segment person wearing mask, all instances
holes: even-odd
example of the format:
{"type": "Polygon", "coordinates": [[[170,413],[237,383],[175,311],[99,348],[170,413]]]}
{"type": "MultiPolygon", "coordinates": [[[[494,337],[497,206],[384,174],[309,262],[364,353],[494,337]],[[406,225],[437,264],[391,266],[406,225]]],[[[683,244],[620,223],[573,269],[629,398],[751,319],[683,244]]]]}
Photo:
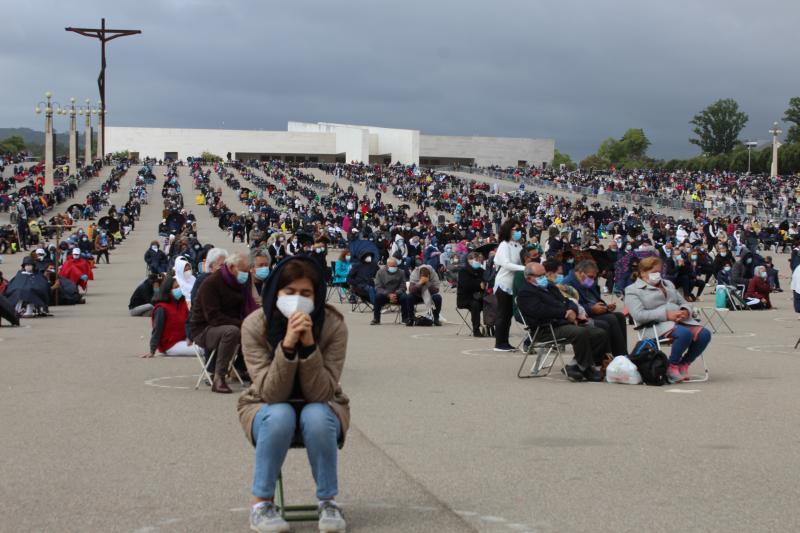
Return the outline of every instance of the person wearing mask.
{"type": "Polygon", "coordinates": [[[440,282],[438,277],[431,267],[420,263],[411,273],[409,283],[409,297],[407,301],[408,308],[406,316],[410,318],[406,323],[407,326],[414,326],[413,316],[415,304],[422,303],[433,308],[433,326],[442,326],[439,319],[442,306],[442,297],[440,293],[440,282]]]}
{"type": "Polygon", "coordinates": [[[187,339],[187,323],[189,309],[179,284],[172,274],[167,274],[164,279],[163,284],[164,289],[154,299],[154,305],[151,318],[152,330],[149,345],[149,351],[140,357],[145,358],[153,358],[158,351],[168,356],[195,356],[195,349],[187,339]]]}
{"type": "Polygon", "coordinates": [[[361,256],[358,264],[352,267],[348,275],[347,282],[354,294],[363,300],[372,304],[375,298],[374,280],[378,270],[378,266],[375,261],[373,252],[364,252],[361,256]]]}
{"type": "Polygon", "coordinates": [[[337,458],[339,445],[344,442],[350,419],[349,400],[342,390],[340,382],[346,356],[348,333],[344,318],[332,307],[325,304],[324,274],[310,258],[296,255],[277,264],[265,283],[262,307],[247,317],[242,324],[242,352],[253,383],[238,400],[237,410],[246,438],[256,448],[252,487],[253,503],[249,517],[251,530],[263,532],[284,532],[290,529],[274,502],[276,482],[289,449],[298,432],[306,449],[316,486],[320,532],[345,532],[346,524],[340,508],[335,500],[338,490],[337,458]]]}
{"type": "Polygon", "coordinates": [[[187,301],[187,305],[191,308],[191,296],[194,285],[196,281],[195,275],[194,277],[191,264],[185,257],[181,256],[175,259],[174,266],[174,277],[182,291],[182,293],[187,301]]]}
{"type": "Polygon", "coordinates": [[[109,262],[109,249],[111,245],[111,241],[105,229],[100,229],[95,238],[94,243],[94,253],[96,257],[96,261],[99,265],[101,257],[105,257],[107,265],[109,262]]]}
{"type": "Polygon", "coordinates": [[[372,325],[380,325],[381,310],[385,304],[400,305],[402,320],[406,324],[410,318],[408,311],[408,295],[406,292],[405,274],[398,268],[398,262],[395,258],[391,257],[387,260],[386,266],[379,269],[375,277],[374,283],[375,295],[373,306],[373,320],[369,323],[372,325]]]}
{"type": "Polygon", "coordinates": [[[457,293],[457,309],[468,309],[471,317],[472,332],[474,337],[483,337],[480,327],[481,321],[481,313],[483,306],[483,298],[485,286],[483,279],[484,272],[480,254],[473,252],[466,257],[466,266],[460,270],[458,274],[457,293]]]}
{"type": "Polygon", "coordinates": [[[270,255],[266,249],[256,248],[251,251],[250,256],[252,266],[251,270],[253,298],[257,305],[261,305],[262,300],[261,297],[264,283],[270,272],[270,255]]]}
{"type": "Polygon", "coordinates": [[[733,260],[726,244],[719,244],[717,247],[717,252],[712,265],[712,270],[716,279],[718,284],[724,284],[726,285],[730,283],[730,272],[733,265],[733,260]],[[725,281],[723,282],[720,278],[720,272],[724,272],[725,281]],[[726,271],[725,267],[728,267],[726,271]]]}
{"type": "Polygon", "coordinates": [[[745,287],[746,288],[753,276],[754,267],[753,262],[753,255],[746,248],[742,248],[739,258],[734,264],[732,269],[730,278],[733,285],[745,287]]]}
{"type": "Polygon", "coordinates": [[[302,251],[302,247],[299,241],[299,237],[295,234],[290,237],[288,245],[286,247],[286,255],[299,255],[302,251]]]}
{"type": "Polygon", "coordinates": [[[232,392],[225,380],[230,363],[236,355],[240,342],[240,330],[243,319],[257,308],[252,295],[249,272],[251,267],[248,255],[238,252],[228,256],[221,268],[206,279],[201,286],[193,306],[190,322],[191,339],[209,354],[216,349],[214,376],[211,392],[226,393],[232,392]]]}
{"type": "Polygon", "coordinates": [[[745,301],[750,309],[772,309],[770,298],[771,288],[768,281],[768,274],[765,266],[760,265],[754,268],[754,275],[749,281],[744,294],[745,301]]]}
{"type": "Polygon", "coordinates": [[[79,248],[73,248],[72,253],[62,265],[59,271],[59,276],[64,277],[79,287],[85,292],[88,286],[88,281],[93,279],[92,270],[92,265],[86,260],[81,257],[81,252],[79,248]]]}
{"type": "MultiPolygon", "coordinates": [[[[532,333],[537,327],[552,324],[556,337],[573,345],[574,357],[562,371],[569,380],[576,382],[584,381],[598,382],[603,380],[597,366],[611,351],[607,334],[601,329],[587,325],[578,321],[579,308],[577,304],[564,297],[560,290],[550,281],[542,264],[530,262],[524,268],[526,282],[520,290],[517,299],[518,309],[532,333]]],[[[549,335],[541,337],[547,339],[549,335]]]]}
{"type": "MultiPolygon", "coordinates": [[[[677,383],[689,379],[689,367],[705,350],[711,339],[711,333],[693,318],[693,308],[680,294],[672,283],[661,276],[662,263],[660,259],[653,257],[648,257],[641,260],[638,268],[639,278],[625,290],[625,302],[632,317],[638,324],[655,323],[655,333],[660,338],[668,336],[673,340],[670,354],[667,376],[669,383],[677,383]]],[[[643,332],[646,338],[653,337],[653,328],[646,328],[643,332]]]]}
{"type": "Polygon", "coordinates": [[[227,250],[220,248],[213,247],[208,250],[205,256],[204,260],[199,267],[200,272],[196,277],[190,296],[187,300],[192,301],[196,300],[197,293],[202,283],[206,279],[212,274],[219,270],[229,255],[227,250]]]}
{"type": "Polygon", "coordinates": [[[9,282],[4,292],[4,296],[14,308],[16,313],[24,318],[32,318],[38,316],[50,316],[48,310],[50,290],[50,286],[43,274],[35,270],[34,260],[29,256],[25,256],[22,261],[22,268],[9,282]]]}
{"type": "Polygon", "coordinates": [[[564,284],[571,286],[576,290],[579,296],[579,303],[593,320],[594,325],[603,329],[608,335],[614,356],[623,355],[628,355],[627,336],[627,324],[624,314],[616,311],[616,305],[606,303],[602,298],[596,280],[598,272],[597,264],[590,260],[583,260],[575,267],[574,271],[564,277],[564,284]]]}
{"type": "Polygon", "coordinates": [[[682,279],[680,286],[686,299],[691,302],[695,302],[701,296],[706,284],[702,279],[703,273],[703,266],[700,259],[700,250],[695,248],[690,250],[687,255],[688,259],[686,263],[687,267],[687,276],[682,279]],[[693,294],[694,289],[697,289],[697,295],[693,294]]]}
{"type": "Polygon", "coordinates": [[[395,237],[394,241],[389,251],[389,257],[393,257],[398,260],[399,264],[403,266],[406,270],[412,264],[409,260],[409,254],[407,245],[405,244],[405,240],[402,234],[398,233],[395,237]]]}
{"type": "Polygon", "coordinates": [[[155,274],[151,274],[137,286],[129,301],[129,312],[130,316],[150,316],[154,307],[153,300],[159,296],[161,282],[161,278],[155,274]]]}
{"type": "Polygon", "coordinates": [[[144,256],[144,260],[148,268],[149,272],[156,274],[166,273],[169,267],[167,255],[161,250],[158,241],[152,241],[147,251],[144,256]]]}
{"type": "Polygon", "coordinates": [[[315,260],[320,268],[324,272],[328,272],[327,257],[327,245],[323,242],[319,241],[314,243],[310,256],[314,260],[315,260]]]}
{"type": "Polygon", "coordinates": [[[270,237],[271,243],[268,248],[271,258],[271,264],[275,264],[286,257],[288,255],[285,243],[285,236],[281,233],[275,233],[270,237]]]}
{"type": "Polygon", "coordinates": [[[346,290],[347,284],[347,279],[351,269],[352,264],[351,261],[351,254],[349,249],[344,248],[340,254],[338,259],[335,263],[332,279],[332,285],[339,288],[340,294],[340,299],[342,299],[346,290]]]}
{"type": "Polygon", "coordinates": [[[497,315],[495,323],[495,342],[494,351],[503,352],[509,352],[517,350],[509,342],[509,336],[511,321],[513,313],[513,285],[515,272],[524,271],[521,256],[522,249],[519,242],[522,238],[522,228],[516,219],[509,218],[501,225],[498,237],[500,242],[494,257],[494,265],[498,268],[494,281],[493,292],[497,299],[497,315]]]}

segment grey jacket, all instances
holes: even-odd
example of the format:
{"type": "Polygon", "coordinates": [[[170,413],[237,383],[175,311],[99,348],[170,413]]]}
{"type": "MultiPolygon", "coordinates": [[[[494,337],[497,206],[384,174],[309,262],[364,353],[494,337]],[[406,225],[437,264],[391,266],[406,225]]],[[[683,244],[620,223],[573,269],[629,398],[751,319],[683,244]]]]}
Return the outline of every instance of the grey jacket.
{"type": "Polygon", "coordinates": [[[432,305],[432,294],[436,294],[439,293],[440,287],[440,282],[438,276],[430,266],[422,265],[413,270],[410,276],[409,290],[412,294],[419,295],[426,305],[432,305]],[[419,284],[421,271],[424,269],[429,273],[429,283],[422,285],[419,284]]]}
{"type": "Polygon", "coordinates": [[[374,283],[375,289],[378,294],[388,294],[395,293],[399,295],[406,293],[405,273],[399,269],[393,274],[388,271],[386,267],[382,267],[378,272],[375,277],[374,283]]]}
{"type": "MultiPolygon", "coordinates": [[[[676,311],[684,308],[693,314],[693,308],[675,288],[669,280],[662,280],[662,285],[666,290],[666,295],[658,288],[639,279],[625,289],[625,303],[632,318],[638,326],[651,322],[656,322],[656,330],[659,337],[674,328],[676,322],[667,320],[667,311],[676,311]]],[[[700,325],[700,323],[693,319],[690,314],[690,318],[681,323],[688,325],[700,325]]],[[[643,332],[645,338],[653,338],[653,328],[647,328],[643,332]]]]}

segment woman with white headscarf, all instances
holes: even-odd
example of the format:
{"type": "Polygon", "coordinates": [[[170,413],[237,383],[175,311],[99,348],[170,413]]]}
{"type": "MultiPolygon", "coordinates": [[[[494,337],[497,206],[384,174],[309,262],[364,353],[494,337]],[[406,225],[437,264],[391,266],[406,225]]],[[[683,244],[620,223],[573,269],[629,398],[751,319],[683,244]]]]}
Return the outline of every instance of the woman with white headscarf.
{"type": "Polygon", "coordinates": [[[191,298],[192,290],[196,279],[192,272],[192,268],[191,265],[186,258],[180,256],[175,259],[174,269],[176,280],[182,293],[187,300],[187,305],[191,303],[189,299],[191,298]]]}

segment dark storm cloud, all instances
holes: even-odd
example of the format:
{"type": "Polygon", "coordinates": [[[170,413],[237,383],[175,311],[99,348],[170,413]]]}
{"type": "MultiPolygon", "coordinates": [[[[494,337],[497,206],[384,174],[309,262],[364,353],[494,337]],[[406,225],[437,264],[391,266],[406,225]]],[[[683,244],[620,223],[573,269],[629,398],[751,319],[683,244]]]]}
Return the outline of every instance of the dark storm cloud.
{"type": "MultiPolygon", "coordinates": [[[[108,45],[107,93],[110,125],[263,129],[285,129],[288,120],[345,122],[420,129],[425,133],[444,134],[553,137],[559,148],[579,158],[591,152],[608,136],[619,137],[629,127],[642,127],[653,143],[651,154],[662,157],[689,156],[697,151],[688,143],[691,115],[718,98],[734,97],[751,118],[743,137],[765,139],[771,123],[781,117],[791,96],[800,96],[800,69],[794,68],[800,53],[793,26],[800,17],[800,3],[794,0],[751,2],[736,0],[435,1],[327,0],[285,2],[146,0],[132,2],[74,1],[25,2],[1,0],[7,18],[0,33],[0,66],[4,78],[0,112],[0,126],[43,127],[32,111],[44,90],[52,90],[63,105],[70,96],[97,100],[98,42],[63,31],[64,26],[96,26],[104,15],[110,27],[141,28],[143,35],[118,39],[108,45]]],[[[66,129],[66,119],[58,119],[57,129],[66,129]]]]}

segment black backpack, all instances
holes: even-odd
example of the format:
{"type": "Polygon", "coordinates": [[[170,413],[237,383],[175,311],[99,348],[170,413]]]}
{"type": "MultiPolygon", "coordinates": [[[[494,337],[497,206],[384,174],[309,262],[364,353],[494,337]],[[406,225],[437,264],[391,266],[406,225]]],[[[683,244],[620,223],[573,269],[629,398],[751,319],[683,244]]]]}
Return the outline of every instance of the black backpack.
{"type": "Polygon", "coordinates": [[[638,342],[629,356],[630,361],[636,365],[644,383],[650,385],[660,386],[667,383],[667,374],[668,360],[666,355],[662,352],[658,350],[658,346],[654,339],[645,339],[638,342]]]}
{"type": "Polygon", "coordinates": [[[429,327],[433,326],[433,320],[426,316],[418,315],[413,320],[415,326],[429,327]]]}

